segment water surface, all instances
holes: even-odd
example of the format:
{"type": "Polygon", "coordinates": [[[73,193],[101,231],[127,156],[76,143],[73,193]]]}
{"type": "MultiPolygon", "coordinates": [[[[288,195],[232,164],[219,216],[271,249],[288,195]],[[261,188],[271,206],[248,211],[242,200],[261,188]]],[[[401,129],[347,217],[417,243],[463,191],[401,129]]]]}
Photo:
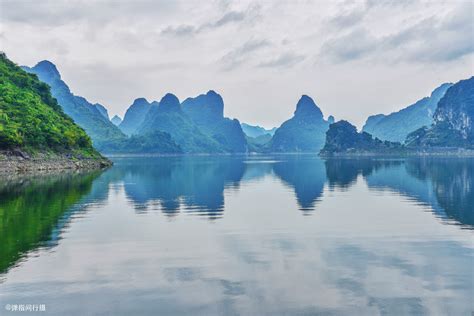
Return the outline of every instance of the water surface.
{"type": "Polygon", "coordinates": [[[124,158],[115,160],[115,166],[104,172],[42,177],[0,183],[0,315],[7,304],[46,304],[46,314],[57,315],[110,314],[119,315],[163,314],[226,315],[349,315],[469,315],[474,308],[474,159],[322,160],[313,156],[275,156],[124,158]]]}

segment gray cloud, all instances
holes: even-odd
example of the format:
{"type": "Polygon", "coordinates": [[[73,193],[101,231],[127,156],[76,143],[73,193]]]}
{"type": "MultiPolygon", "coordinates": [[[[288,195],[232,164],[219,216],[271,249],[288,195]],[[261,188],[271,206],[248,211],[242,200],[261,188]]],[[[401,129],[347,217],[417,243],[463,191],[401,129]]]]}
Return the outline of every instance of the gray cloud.
{"type": "Polygon", "coordinates": [[[370,32],[364,29],[356,29],[347,34],[328,41],[321,47],[321,54],[324,56],[330,56],[331,59],[337,61],[350,61],[356,59],[365,57],[373,53],[377,46],[377,39],[370,34],[370,32]]]}
{"type": "Polygon", "coordinates": [[[240,46],[232,50],[227,53],[222,57],[221,56],[220,62],[223,66],[223,70],[231,70],[245,62],[249,60],[250,56],[253,53],[263,48],[271,46],[271,43],[267,40],[263,39],[259,40],[251,39],[240,46]]]}
{"type": "Polygon", "coordinates": [[[161,31],[161,34],[166,35],[185,36],[195,34],[211,29],[216,29],[224,26],[230,24],[241,22],[247,19],[254,18],[256,14],[250,14],[250,9],[246,11],[231,11],[227,12],[220,18],[214,22],[210,22],[195,26],[186,24],[174,26],[168,26],[161,31]]]}
{"type": "Polygon", "coordinates": [[[161,31],[161,34],[165,35],[178,36],[186,36],[191,35],[196,32],[196,28],[194,26],[190,25],[179,25],[177,26],[169,26],[165,28],[161,31]]]}
{"type": "Polygon", "coordinates": [[[246,15],[244,12],[231,11],[225,14],[225,15],[215,22],[210,24],[206,24],[202,27],[204,28],[208,27],[213,28],[220,27],[230,23],[237,22],[241,21],[245,19],[246,15]]]}
{"type": "Polygon", "coordinates": [[[446,17],[438,17],[432,16],[411,24],[400,30],[384,36],[375,36],[370,29],[359,27],[351,31],[327,40],[321,48],[320,55],[337,62],[347,62],[352,60],[369,58],[373,61],[380,61],[385,63],[406,62],[412,63],[417,62],[429,63],[438,62],[449,62],[474,52],[474,31],[472,17],[474,6],[473,2],[466,2],[446,17]]]}
{"type": "Polygon", "coordinates": [[[289,67],[293,66],[301,62],[305,59],[305,55],[299,55],[291,52],[287,52],[282,54],[274,59],[272,59],[268,61],[261,62],[258,66],[259,67],[265,68],[269,67],[270,68],[289,67]]]}
{"type": "Polygon", "coordinates": [[[167,0],[138,0],[134,1],[122,0],[99,0],[95,1],[81,0],[66,1],[60,0],[1,0],[1,16],[2,20],[20,23],[26,23],[34,25],[53,26],[57,26],[81,22],[91,24],[107,24],[115,21],[119,18],[125,18],[129,16],[132,11],[135,19],[141,17],[151,17],[164,16],[176,10],[178,6],[175,2],[167,0]]]}
{"type": "Polygon", "coordinates": [[[367,13],[367,12],[368,11],[363,8],[357,8],[359,9],[344,11],[341,13],[330,18],[329,22],[333,28],[334,27],[338,29],[341,28],[345,28],[350,27],[359,23],[360,23],[367,13]]]}

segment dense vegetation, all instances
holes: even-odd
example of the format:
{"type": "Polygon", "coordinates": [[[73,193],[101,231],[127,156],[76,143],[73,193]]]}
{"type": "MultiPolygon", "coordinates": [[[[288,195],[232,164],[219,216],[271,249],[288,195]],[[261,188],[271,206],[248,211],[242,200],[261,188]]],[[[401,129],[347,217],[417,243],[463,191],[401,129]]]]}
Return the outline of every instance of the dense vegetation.
{"type": "Polygon", "coordinates": [[[7,58],[5,54],[0,54],[0,149],[10,149],[19,148],[31,152],[41,151],[64,152],[71,152],[87,156],[97,156],[98,154],[93,148],[90,139],[84,130],[75,124],[63,111],[51,94],[48,85],[39,81],[36,75],[27,73],[7,58]]]}
{"type": "Polygon", "coordinates": [[[338,154],[360,154],[383,153],[401,153],[403,150],[403,146],[399,143],[386,141],[382,141],[365,132],[358,133],[356,127],[346,121],[342,120],[333,124],[331,124],[326,134],[326,142],[324,147],[321,151],[321,154],[328,156],[338,154]]]}
{"type": "Polygon", "coordinates": [[[148,154],[159,153],[167,154],[178,153],[183,153],[181,147],[174,142],[169,134],[155,130],[143,135],[133,135],[128,138],[126,138],[105,144],[101,148],[104,153],[126,153],[137,154],[144,153],[148,154]]]}

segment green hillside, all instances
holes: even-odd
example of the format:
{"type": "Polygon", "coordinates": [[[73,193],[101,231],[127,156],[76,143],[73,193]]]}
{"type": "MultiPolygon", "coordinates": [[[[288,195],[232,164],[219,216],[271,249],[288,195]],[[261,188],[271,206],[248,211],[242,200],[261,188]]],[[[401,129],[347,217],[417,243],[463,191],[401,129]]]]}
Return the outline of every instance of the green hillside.
{"type": "Polygon", "coordinates": [[[19,149],[32,153],[40,151],[79,154],[85,157],[97,157],[101,156],[94,150],[90,139],[84,130],[73,122],[62,110],[55,99],[51,95],[49,86],[39,81],[36,75],[30,74],[23,70],[7,58],[5,54],[1,53],[0,58],[0,150],[19,149]]]}

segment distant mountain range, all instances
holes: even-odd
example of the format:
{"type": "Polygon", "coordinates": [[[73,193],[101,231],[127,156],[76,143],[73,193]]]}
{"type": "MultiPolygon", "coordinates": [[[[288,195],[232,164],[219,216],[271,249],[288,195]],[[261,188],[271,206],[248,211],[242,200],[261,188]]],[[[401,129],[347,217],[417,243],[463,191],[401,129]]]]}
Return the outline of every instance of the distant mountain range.
{"type": "Polygon", "coordinates": [[[474,149],[474,130],[473,126],[474,118],[474,77],[460,81],[449,88],[443,98],[439,101],[438,106],[434,114],[434,124],[429,127],[423,127],[409,134],[406,142],[408,146],[425,148],[428,147],[453,147],[470,148],[474,149]]]}
{"type": "Polygon", "coordinates": [[[114,125],[118,126],[122,123],[122,119],[117,115],[115,115],[111,120],[111,121],[114,125]]]}
{"type": "Polygon", "coordinates": [[[262,136],[267,135],[273,136],[275,132],[278,129],[275,127],[273,128],[268,130],[264,128],[257,125],[256,126],[247,124],[245,123],[241,123],[241,125],[242,129],[246,136],[250,137],[255,138],[262,136]]]}
{"type": "Polygon", "coordinates": [[[177,152],[181,152],[179,146],[169,139],[169,135],[162,133],[154,133],[152,137],[145,135],[141,138],[130,139],[115,125],[109,119],[107,111],[101,104],[92,104],[82,97],[73,94],[68,86],[61,78],[61,76],[55,65],[49,61],[41,61],[35,66],[31,68],[23,66],[22,68],[28,72],[36,74],[40,80],[44,82],[50,86],[52,95],[56,98],[63,111],[73,119],[75,123],[82,127],[92,139],[93,144],[99,151],[109,153],[117,152],[124,153],[151,152],[160,152],[164,153],[177,152]]]}
{"type": "Polygon", "coordinates": [[[149,101],[144,98],[136,98],[127,110],[123,120],[116,116],[110,119],[107,108],[100,104],[93,104],[82,97],[74,95],[63,80],[55,65],[48,61],[43,61],[31,68],[23,66],[24,70],[37,75],[39,79],[50,86],[52,95],[56,98],[63,111],[85,130],[98,150],[105,153],[203,153],[296,152],[319,153],[324,146],[326,153],[336,150],[351,152],[363,148],[379,150],[398,148],[394,143],[406,144],[406,148],[442,146],[470,148],[472,141],[472,78],[455,84],[445,83],[434,90],[430,95],[399,111],[387,115],[381,114],[370,116],[363,127],[363,133],[354,134],[354,127],[347,122],[334,125],[334,119],[331,115],[325,120],[322,112],[311,97],[304,95],[299,99],[293,116],[278,127],[267,130],[259,126],[250,125],[224,116],[224,100],[216,91],[211,90],[204,94],[188,98],[181,103],[175,95],[167,94],[159,101],[149,101]]]}
{"type": "Polygon", "coordinates": [[[407,107],[399,111],[387,115],[381,114],[370,116],[367,120],[363,128],[363,131],[371,134],[379,139],[403,143],[409,133],[414,131],[424,126],[430,126],[433,122],[433,115],[436,110],[439,100],[443,97],[446,92],[452,85],[451,83],[444,83],[433,91],[429,97],[426,97],[407,107]]]}
{"type": "MultiPolygon", "coordinates": [[[[326,142],[321,154],[325,155],[344,154],[389,154],[448,153],[453,152],[453,149],[474,149],[474,130],[473,126],[474,116],[474,77],[451,84],[445,84],[435,90],[431,96],[432,100],[420,103],[426,105],[441,96],[436,107],[430,106],[434,111],[433,118],[433,125],[421,127],[408,134],[403,146],[400,142],[383,141],[366,132],[358,133],[355,127],[346,121],[342,121],[331,124],[326,136],[326,142]]],[[[418,102],[402,115],[402,111],[397,112],[397,116],[407,116],[405,120],[412,121],[417,117],[422,120],[419,115],[421,111],[413,111],[415,107],[423,108],[418,102]],[[411,116],[406,113],[411,113],[411,116]]],[[[396,127],[404,124],[400,123],[396,127]]]]}

